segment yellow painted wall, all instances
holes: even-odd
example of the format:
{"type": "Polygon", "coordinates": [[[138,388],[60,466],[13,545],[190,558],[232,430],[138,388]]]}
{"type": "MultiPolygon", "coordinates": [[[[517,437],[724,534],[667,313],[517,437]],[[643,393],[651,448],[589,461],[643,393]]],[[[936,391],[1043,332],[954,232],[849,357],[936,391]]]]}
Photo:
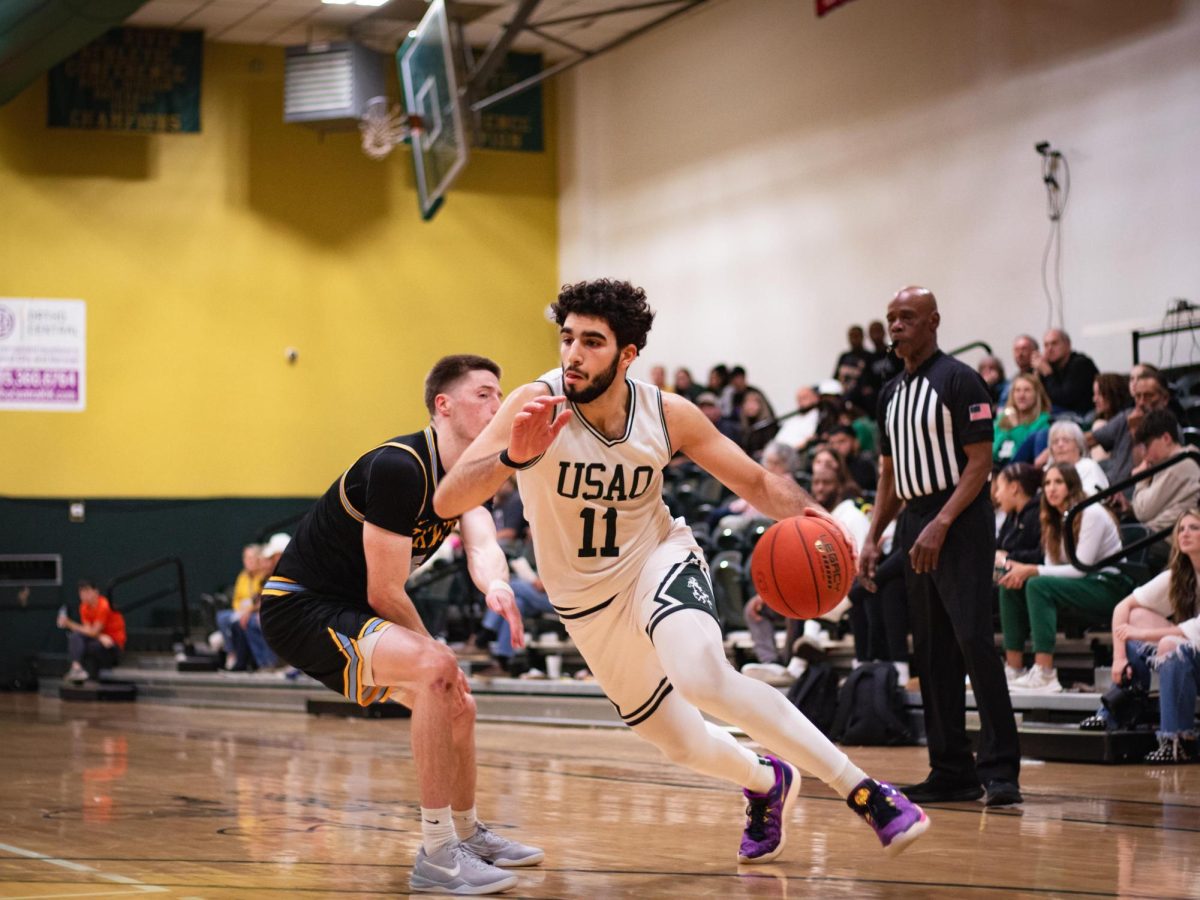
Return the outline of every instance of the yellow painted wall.
{"type": "Polygon", "coordinates": [[[552,87],[546,87],[546,154],[478,152],[432,223],[419,219],[409,148],[399,148],[381,164],[362,155],[357,132],[324,136],[282,120],[283,58],[282,48],[206,44],[200,135],[141,136],[49,130],[45,126],[45,82],[39,82],[0,110],[0,296],[84,299],[88,306],[88,409],[82,413],[0,412],[0,493],[16,496],[279,496],[319,494],[347,462],[375,440],[425,425],[420,383],[432,362],[445,353],[476,351],[500,362],[507,390],[555,364],[555,335],[541,315],[556,290],[556,186],[552,87]],[[301,352],[294,367],[284,360],[289,345],[301,352]]]}

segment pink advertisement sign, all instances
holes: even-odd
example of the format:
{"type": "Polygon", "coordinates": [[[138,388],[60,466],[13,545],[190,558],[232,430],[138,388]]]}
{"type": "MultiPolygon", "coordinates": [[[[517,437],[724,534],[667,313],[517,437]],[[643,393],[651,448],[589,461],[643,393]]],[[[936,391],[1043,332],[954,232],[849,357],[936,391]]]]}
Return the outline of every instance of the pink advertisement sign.
{"type": "Polygon", "coordinates": [[[60,300],[0,297],[0,411],[53,411],[76,412],[84,410],[86,405],[86,303],[81,300],[60,300]]]}

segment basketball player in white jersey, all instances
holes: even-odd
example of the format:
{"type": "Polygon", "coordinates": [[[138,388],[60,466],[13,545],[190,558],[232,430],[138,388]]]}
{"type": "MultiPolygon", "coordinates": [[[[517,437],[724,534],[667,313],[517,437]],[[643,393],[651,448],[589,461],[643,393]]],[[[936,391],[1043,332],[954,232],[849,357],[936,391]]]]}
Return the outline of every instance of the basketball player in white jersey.
{"type": "Polygon", "coordinates": [[[768,473],[714,427],[692,402],[627,377],[627,371],[645,345],[654,316],[641,289],[624,282],[601,280],[565,286],[551,310],[560,329],[560,368],[516,390],[437,488],[433,507],[448,518],[483,503],[515,469],[543,583],[578,649],[623,720],[673,761],[742,786],[749,804],[738,862],[761,863],[776,858],[784,847],[787,812],[799,791],[798,765],[831,786],[872,826],[889,853],[898,852],[928,828],[927,816],[892,786],[868,778],[774,687],[738,674],[726,660],[706,562],[684,520],[672,520],[662,498],[662,471],[675,451],[681,451],[756,508],[777,519],[803,514],[828,516],[792,479],[768,473]],[[758,756],[703,718],[701,710],[736,726],[777,756],[758,756]]]}

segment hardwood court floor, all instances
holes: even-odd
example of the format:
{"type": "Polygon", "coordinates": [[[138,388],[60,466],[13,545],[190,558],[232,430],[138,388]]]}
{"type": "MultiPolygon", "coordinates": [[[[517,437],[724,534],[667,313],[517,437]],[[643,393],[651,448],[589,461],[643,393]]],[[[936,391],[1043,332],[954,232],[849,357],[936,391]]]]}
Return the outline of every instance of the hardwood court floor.
{"type": "MultiPolygon", "coordinates": [[[[734,860],[743,815],[739,794],[722,784],[659,762],[654,751],[627,731],[479,725],[480,814],[496,828],[546,848],[545,864],[520,871],[519,885],[504,896],[537,898],[684,897],[742,898],[1200,897],[1200,766],[1161,769],[1030,763],[1024,770],[1024,808],[986,813],[978,803],[931,807],[931,832],[894,862],[886,860],[869,831],[826,786],[807,778],[790,824],[788,849],[775,865],[739,868],[734,860]]],[[[406,720],[332,720],[295,714],[192,709],[151,704],[68,704],[35,695],[0,695],[0,742],[6,773],[0,792],[0,897],[120,897],[154,893],[175,898],[377,897],[404,893],[419,834],[406,720]]],[[[923,748],[850,750],[867,771],[899,781],[925,775],[923,748]]]]}

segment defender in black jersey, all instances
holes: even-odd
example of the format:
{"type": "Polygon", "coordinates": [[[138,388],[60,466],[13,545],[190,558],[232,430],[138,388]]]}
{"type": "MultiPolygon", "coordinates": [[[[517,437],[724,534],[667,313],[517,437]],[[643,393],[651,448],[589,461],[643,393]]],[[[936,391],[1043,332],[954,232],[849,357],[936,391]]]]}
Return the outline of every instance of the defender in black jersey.
{"type": "Polygon", "coordinates": [[[461,532],[472,580],[511,627],[514,646],[521,646],[524,626],[507,579],[508,562],[498,543],[491,513],[479,506],[446,520],[433,513],[433,495],[441,478],[495,414],[500,404],[499,367],[481,356],[451,356],[438,361],[425,382],[425,402],[433,421],[424,430],[388,440],[357,458],[305,515],[262,593],[261,619],[264,636],[278,656],[360,705],[391,699],[412,709],[411,738],[421,797],[423,843],[409,883],[414,890],[477,894],[506,890],[517,879],[497,866],[534,865],[543,859],[543,851],[498,836],[475,819],[474,701],[452,650],[430,637],[404,587],[409,574],[440,546],[457,523],[461,532]]]}
{"type": "Polygon", "coordinates": [[[989,807],[1019,803],[1019,740],[1002,664],[996,651],[992,627],[991,577],[995,545],[995,525],[987,484],[990,474],[994,409],[986,386],[975,371],[937,349],[937,328],[940,321],[934,296],[922,287],[903,288],[889,304],[887,317],[895,351],[906,367],[881,392],[878,411],[881,435],[880,475],[873,521],[859,559],[863,584],[872,590],[880,535],[899,511],[895,540],[905,560],[905,578],[914,642],[914,666],[920,682],[931,771],[925,782],[901,788],[915,802],[964,801],[985,796],[989,807]],[[969,675],[981,719],[980,750],[974,757],[965,727],[964,675],[969,675]]]}

